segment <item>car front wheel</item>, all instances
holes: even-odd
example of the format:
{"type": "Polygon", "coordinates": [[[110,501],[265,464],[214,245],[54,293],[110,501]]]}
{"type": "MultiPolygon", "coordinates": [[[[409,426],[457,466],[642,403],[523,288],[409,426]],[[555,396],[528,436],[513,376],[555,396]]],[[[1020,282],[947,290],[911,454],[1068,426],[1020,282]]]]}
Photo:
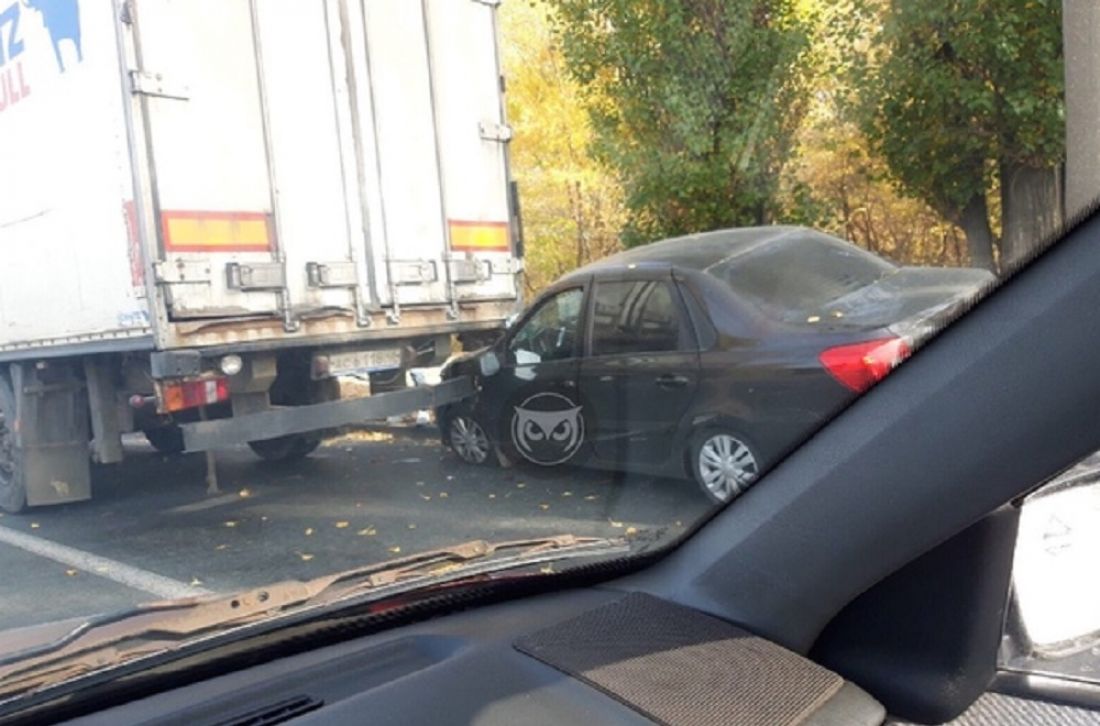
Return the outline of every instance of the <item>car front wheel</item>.
{"type": "Polygon", "coordinates": [[[709,430],[699,434],[694,438],[689,457],[694,477],[706,496],[714,503],[721,504],[731,501],[749,488],[760,472],[760,460],[755,450],[743,436],[726,430],[709,430]]]}
{"type": "Polygon", "coordinates": [[[486,433],[485,429],[477,419],[466,413],[457,413],[447,419],[447,442],[454,452],[466,463],[477,465],[491,465],[494,461],[494,454],[493,447],[486,433]]]}

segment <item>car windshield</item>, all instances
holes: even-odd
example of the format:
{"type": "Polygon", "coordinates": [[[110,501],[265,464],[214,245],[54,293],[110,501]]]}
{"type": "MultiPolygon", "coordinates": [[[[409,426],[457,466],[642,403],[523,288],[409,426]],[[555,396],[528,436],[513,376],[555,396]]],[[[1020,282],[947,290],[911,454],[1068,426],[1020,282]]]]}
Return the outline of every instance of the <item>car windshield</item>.
{"type": "Polygon", "coordinates": [[[853,245],[819,234],[794,234],[782,236],[769,244],[711,266],[707,271],[724,282],[737,294],[746,296],[770,311],[781,311],[785,315],[803,317],[818,314],[826,304],[874,284],[896,270],[893,265],[853,245]]]}
{"type": "MultiPolygon", "coordinates": [[[[1063,2],[1002,0],[507,0],[341,0],[337,2],[0,0],[0,572],[0,683],[16,656],[89,619],[154,601],[225,597],[278,582],[311,582],[307,590],[281,588],[289,610],[351,592],[372,597],[496,567],[534,577],[592,560],[674,546],[721,508],[740,506],[768,485],[768,471],[1027,259],[1100,195],[1099,66],[1063,39],[1063,2]]],[[[201,609],[206,630],[275,617],[267,597],[238,618],[201,609]]],[[[41,687],[74,672],[57,663],[15,682],[41,687]]],[[[85,660],[107,666],[131,657],[121,648],[85,660]]]]}

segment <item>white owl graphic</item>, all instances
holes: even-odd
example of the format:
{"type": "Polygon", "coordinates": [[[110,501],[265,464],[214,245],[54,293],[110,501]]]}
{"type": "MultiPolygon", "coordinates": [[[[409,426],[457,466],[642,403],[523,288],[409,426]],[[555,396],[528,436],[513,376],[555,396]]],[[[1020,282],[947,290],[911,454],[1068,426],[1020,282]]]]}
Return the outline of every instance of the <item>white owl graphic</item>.
{"type": "Polygon", "coordinates": [[[551,465],[563,463],[572,457],[583,443],[584,423],[581,407],[562,395],[553,393],[540,393],[525,400],[522,405],[514,407],[512,426],[513,439],[517,449],[528,460],[541,465],[551,465]]]}

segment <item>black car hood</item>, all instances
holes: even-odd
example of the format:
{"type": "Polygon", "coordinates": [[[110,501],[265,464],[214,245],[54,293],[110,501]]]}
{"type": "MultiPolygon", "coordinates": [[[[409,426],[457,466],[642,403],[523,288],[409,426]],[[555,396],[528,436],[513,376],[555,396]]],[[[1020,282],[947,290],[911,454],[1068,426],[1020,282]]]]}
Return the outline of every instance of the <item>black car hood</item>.
{"type": "Polygon", "coordinates": [[[940,320],[996,279],[992,273],[981,269],[960,268],[903,267],[869,285],[831,301],[822,309],[821,322],[833,327],[874,329],[891,326],[902,328],[925,325],[940,320]]]}

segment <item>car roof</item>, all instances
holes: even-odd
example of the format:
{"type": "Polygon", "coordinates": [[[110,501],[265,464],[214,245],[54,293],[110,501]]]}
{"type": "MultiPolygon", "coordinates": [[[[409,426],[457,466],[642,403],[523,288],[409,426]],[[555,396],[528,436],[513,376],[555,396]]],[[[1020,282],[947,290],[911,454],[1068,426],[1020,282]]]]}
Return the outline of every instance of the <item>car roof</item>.
{"type": "Polygon", "coordinates": [[[823,233],[801,226],[776,225],[725,229],[672,238],[629,249],[581,267],[563,278],[562,282],[601,272],[610,272],[633,265],[647,269],[681,269],[702,271],[716,264],[745,253],[784,237],[799,233],[818,235],[823,233]]]}

